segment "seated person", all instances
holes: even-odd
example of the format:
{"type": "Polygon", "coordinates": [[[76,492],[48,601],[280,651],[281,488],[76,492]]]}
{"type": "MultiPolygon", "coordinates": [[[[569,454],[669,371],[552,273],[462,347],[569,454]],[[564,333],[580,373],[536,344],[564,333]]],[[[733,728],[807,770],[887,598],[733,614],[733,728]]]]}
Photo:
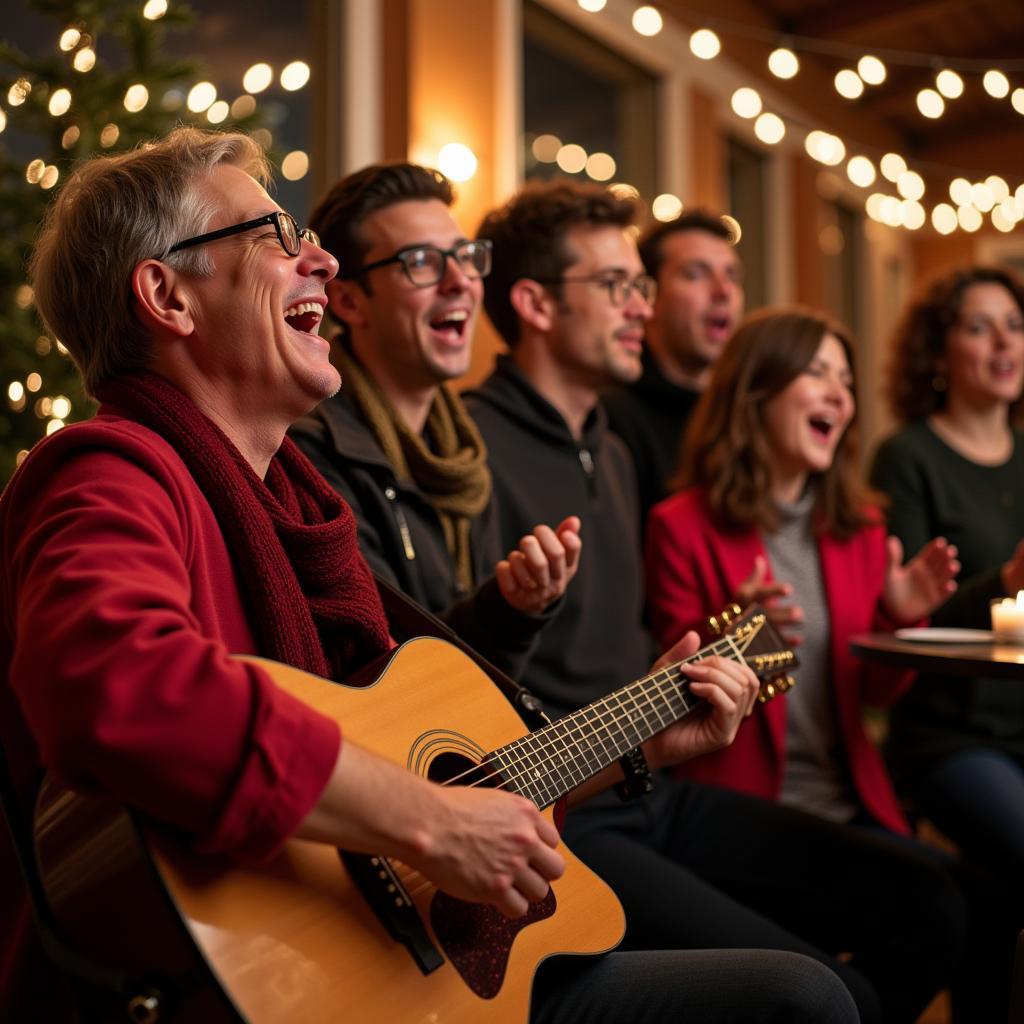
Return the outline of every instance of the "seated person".
{"type": "MultiPolygon", "coordinates": [[[[901,429],[878,448],[871,473],[872,483],[889,496],[888,528],[912,555],[932,536],[943,533],[956,546],[963,567],[957,591],[933,614],[934,626],[990,628],[989,601],[1024,590],[1024,430],[1019,426],[1024,397],[1024,283],[1005,268],[976,266],[948,273],[931,283],[907,310],[894,336],[888,389],[892,412],[901,429]]],[[[1007,965],[1017,934],[1024,926],[1024,689],[999,679],[950,677],[928,671],[893,711],[885,753],[899,788],[927,818],[955,843],[965,858],[992,879],[1003,921],[992,928],[1004,934],[1001,963],[1007,965]]]]}
{"type": "MultiPolygon", "coordinates": [[[[49,328],[66,344],[101,409],[93,420],[54,433],[31,452],[0,499],[0,535],[3,541],[0,728],[16,794],[4,809],[15,828],[22,826],[42,768],[72,789],[113,798],[181,835],[200,853],[248,864],[271,862],[291,837],[397,858],[440,890],[519,918],[565,869],[556,828],[531,800],[505,790],[437,785],[341,735],[340,724],[274,684],[267,670],[232,654],[258,654],[327,678],[341,679],[387,652],[392,644],[377,592],[357,546],[353,515],[285,436],[286,427],[338,389],[339,377],[317,332],[336,261],[265,192],[268,165],[260,147],[245,136],[181,128],[149,147],[81,164],[59,193],[38,239],[31,270],[37,305],[49,328]]],[[[838,980],[804,958],[773,959],[782,975],[763,970],[754,1002],[738,995],[745,957],[611,954],[578,962],[554,956],[537,981],[532,1020],[564,1020],[618,1004],[622,1019],[683,1019],[748,1019],[855,1020],[838,980]]],[[[32,940],[23,891],[3,845],[5,971],[0,1014],[6,1020],[73,1020],[32,940]]],[[[715,708],[709,721],[667,729],[652,750],[686,755],[730,738],[757,690],[753,675],[731,661],[703,661],[696,685],[715,708]]]]}
{"type": "Polygon", "coordinates": [[[343,329],[332,341],[332,360],[343,376],[343,388],[294,425],[290,435],[356,514],[360,549],[373,570],[430,611],[439,615],[464,641],[509,674],[518,675],[549,610],[574,574],[581,547],[575,516],[551,527],[538,524],[505,553],[498,538],[484,445],[458,394],[446,385],[467,371],[490,253],[487,244],[466,239],[449,211],[455,192],[440,172],[409,163],[371,165],[338,181],[314,210],[310,224],[343,269],[327,286],[328,311],[343,329]]]}

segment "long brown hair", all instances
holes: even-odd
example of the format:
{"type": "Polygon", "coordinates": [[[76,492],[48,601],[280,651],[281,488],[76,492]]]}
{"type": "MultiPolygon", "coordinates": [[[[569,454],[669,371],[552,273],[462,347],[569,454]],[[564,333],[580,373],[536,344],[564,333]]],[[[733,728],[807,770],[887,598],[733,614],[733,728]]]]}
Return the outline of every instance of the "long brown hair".
{"type": "MultiPolygon", "coordinates": [[[[757,527],[771,533],[780,526],[780,516],[772,495],[771,459],[763,423],[764,404],[783,390],[809,366],[826,334],[833,334],[843,346],[852,370],[854,364],[851,339],[842,327],[815,311],[792,307],[783,307],[755,312],[743,321],[714,367],[711,382],[698,402],[685,437],[680,478],[683,486],[705,486],[712,515],[730,530],[757,527]]],[[[845,540],[869,521],[866,506],[874,497],[864,484],[857,464],[856,410],[838,446],[831,467],[816,479],[815,527],[845,540]]]]}
{"type": "MultiPolygon", "coordinates": [[[[1024,315],[1024,282],[1011,271],[1002,267],[975,265],[949,272],[929,283],[922,292],[907,308],[896,329],[891,347],[893,355],[889,368],[887,394],[893,416],[901,423],[924,418],[944,407],[947,399],[945,387],[936,387],[939,363],[945,358],[948,332],[958,321],[966,291],[975,284],[997,284],[1007,291],[1024,315]]],[[[1024,409],[1024,395],[1010,407],[1011,418],[1017,418],[1024,409]]]]}

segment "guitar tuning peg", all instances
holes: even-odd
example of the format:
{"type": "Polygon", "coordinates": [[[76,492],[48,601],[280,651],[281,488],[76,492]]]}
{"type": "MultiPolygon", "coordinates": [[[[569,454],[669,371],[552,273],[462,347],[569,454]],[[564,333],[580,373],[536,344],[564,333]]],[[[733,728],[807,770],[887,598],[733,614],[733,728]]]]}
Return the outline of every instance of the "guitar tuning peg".
{"type": "Polygon", "coordinates": [[[761,703],[766,703],[775,697],[779,691],[776,688],[774,682],[768,681],[761,686],[758,695],[758,701],[761,703]]]}
{"type": "Polygon", "coordinates": [[[716,616],[710,616],[708,619],[708,624],[711,631],[716,635],[722,635],[742,613],[742,609],[737,604],[733,603],[722,610],[720,614],[716,616]]]}
{"type": "Polygon", "coordinates": [[[786,675],[777,680],[777,686],[780,688],[781,692],[786,692],[794,686],[796,682],[795,678],[790,675],[786,675]]]}

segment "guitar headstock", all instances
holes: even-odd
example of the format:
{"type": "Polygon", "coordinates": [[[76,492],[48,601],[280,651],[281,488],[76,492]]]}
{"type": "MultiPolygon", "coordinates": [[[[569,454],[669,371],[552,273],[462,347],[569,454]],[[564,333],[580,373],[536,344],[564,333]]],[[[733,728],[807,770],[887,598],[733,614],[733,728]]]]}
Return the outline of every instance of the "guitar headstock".
{"type": "Polygon", "coordinates": [[[718,616],[709,617],[709,627],[721,637],[714,646],[719,649],[725,644],[730,655],[745,662],[762,682],[758,700],[763,703],[790,689],[795,681],[788,673],[799,664],[796,654],[786,646],[785,642],[771,623],[763,607],[754,603],[743,610],[733,603],[718,616]]]}

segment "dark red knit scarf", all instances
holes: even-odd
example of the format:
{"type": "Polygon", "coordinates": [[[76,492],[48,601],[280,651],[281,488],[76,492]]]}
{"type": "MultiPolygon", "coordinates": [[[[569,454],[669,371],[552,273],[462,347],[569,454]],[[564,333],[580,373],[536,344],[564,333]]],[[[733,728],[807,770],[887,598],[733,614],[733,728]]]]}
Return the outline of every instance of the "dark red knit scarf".
{"type": "Polygon", "coordinates": [[[239,576],[240,592],[249,609],[257,645],[263,655],[325,677],[341,678],[389,647],[388,628],[375,583],[357,547],[355,518],[349,508],[287,437],[271,462],[264,482],[225,435],[181,392],[158,375],[140,371],[103,384],[96,396],[160,434],[176,450],[209,503],[220,526],[239,576]]]}

